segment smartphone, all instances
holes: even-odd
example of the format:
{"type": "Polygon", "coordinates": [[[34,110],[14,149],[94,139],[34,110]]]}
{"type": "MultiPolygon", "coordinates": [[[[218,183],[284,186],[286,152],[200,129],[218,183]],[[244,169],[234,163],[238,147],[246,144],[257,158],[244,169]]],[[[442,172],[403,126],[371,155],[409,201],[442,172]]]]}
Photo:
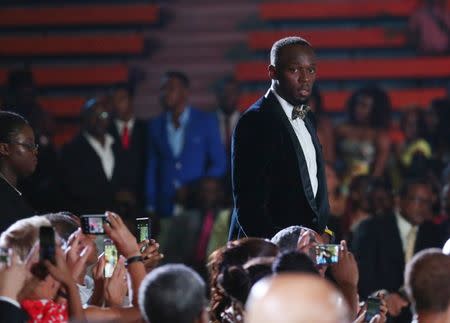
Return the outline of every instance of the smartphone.
{"type": "Polygon", "coordinates": [[[80,219],[81,219],[81,224],[82,232],[85,234],[99,235],[103,235],[105,233],[104,230],[104,225],[107,221],[106,219],[106,215],[102,214],[97,214],[93,215],[82,215],[80,219]]]}
{"type": "Polygon", "coordinates": [[[374,316],[380,313],[380,308],[381,302],[379,298],[377,297],[368,297],[367,302],[367,309],[365,319],[364,323],[365,322],[370,322],[374,316]]]}
{"type": "Polygon", "coordinates": [[[317,265],[326,265],[338,263],[339,259],[339,251],[340,245],[336,244],[319,244],[314,247],[315,256],[315,260],[317,265]]]}
{"type": "Polygon", "coordinates": [[[110,278],[112,275],[115,267],[118,261],[118,253],[116,247],[112,241],[112,240],[108,239],[104,239],[104,255],[105,259],[104,276],[106,278],[110,278]]]}
{"type": "Polygon", "coordinates": [[[148,217],[141,217],[143,218],[138,218],[136,219],[137,231],[137,236],[138,242],[141,242],[145,240],[149,240],[150,238],[150,221],[148,217]]]}
{"type": "Polygon", "coordinates": [[[5,265],[9,265],[10,263],[9,255],[8,250],[9,249],[4,248],[0,248],[0,263],[4,263],[5,265]]]}
{"type": "Polygon", "coordinates": [[[52,227],[48,227],[44,226],[40,228],[39,234],[40,248],[40,259],[41,261],[45,260],[49,260],[50,262],[55,263],[55,235],[54,231],[52,227]]]}

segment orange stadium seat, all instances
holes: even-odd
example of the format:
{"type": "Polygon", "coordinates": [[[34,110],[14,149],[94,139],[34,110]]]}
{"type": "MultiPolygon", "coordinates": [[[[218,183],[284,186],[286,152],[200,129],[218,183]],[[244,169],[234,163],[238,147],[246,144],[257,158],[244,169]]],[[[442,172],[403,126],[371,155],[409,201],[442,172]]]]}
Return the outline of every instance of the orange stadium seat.
{"type": "Polygon", "coordinates": [[[152,4],[113,4],[95,5],[88,4],[84,5],[71,5],[56,7],[17,7],[3,8],[0,11],[0,27],[50,26],[71,26],[94,25],[144,24],[150,24],[158,22],[159,12],[159,7],[152,4]]]}
{"type": "Polygon", "coordinates": [[[53,55],[78,55],[107,54],[138,54],[142,52],[144,48],[144,39],[142,35],[134,34],[125,34],[121,35],[96,35],[74,36],[70,35],[64,36],[0,36],[0,43],[3,44],[0,48],[0,56],[30,56],[53,55]]]}
{"type": "Polygon", "coordinates": [[[369,18],[386,16],[399,17],[408,17],[417,6],[416,0],[406,1],[393,0],[391,1],[381,0],[379,1],[338,1],[334,2],[320,1],[296,2],[287,2],[277,3],[273,2],[263,3],[260,6],[260,15],[261,19],[266,21],[285,20],[308,19],[319,19],[348,18],[369,18]]]}
{"type": "Polygon", "coordinates": [[[398,32],[394,33],[388,32],[383,28],[374,28],[348,29],[350,28],[307,30],[309,29],[302,30],[298,29],[273,31],[257,31],[249,33],[248,38],[248,43],[251,50],[269,50],[274,42],[282,38],[295,35],[303,37],[312,43],[313,47],[322,49],[327,48],[339,49],[348,48],[372,48],[395,47],[401,47],[406,46],[407,42],[405,34],[398,32]]]}
{"type": "MultiPolygon", "coordinates": [[[[109,85],[123,82],[128,80],[128,67],[123,64],[116,64],[112,65],[75,66],[45,67],[33,67],[32,70],[33,76],[38,87],[61,86],[94,86],[109,85]]],[[[7,81],[8,69],[0,69],[0,85],[4,85],[7,81]]]]}
{"type": "MultiPolygon", "coordinates": [[[[344,60],[323,60],[318,63],[318,79],[323,80],[348,80],[371,79],[390,79],[413,78],[436,78],[449,76],[449,69],[444,67],[450,66],[450,56],[444,57],[429,57],[407,58],[392,58],[344,60]]],[[[259,62],[246,62],[237,64],[235,72],[237,80],[242,81],[268,81],[267,62],[257,61],[259,62]]]]}
{"type": "MultiPolygon", "coordinates": [[[[443,88],[426,88],[422,89],[418,88],[419,89],[397,89],[388,91],[392,102],[393,108],[396,110],[400,110],[405,107],[411,105],[417,105],[423,107],[427,107],[433,99],[445,96],[447,91],[443,88]]],[[[323,91],[323,105],[325,110],[329,112],[343,112],[347,101],[351,95],[351,91],[333,91],[323,91]]],[[[252,104],[264,93],[246,93],[240,96],[239,105],[243,111],[246,109],[252,104]]]]}

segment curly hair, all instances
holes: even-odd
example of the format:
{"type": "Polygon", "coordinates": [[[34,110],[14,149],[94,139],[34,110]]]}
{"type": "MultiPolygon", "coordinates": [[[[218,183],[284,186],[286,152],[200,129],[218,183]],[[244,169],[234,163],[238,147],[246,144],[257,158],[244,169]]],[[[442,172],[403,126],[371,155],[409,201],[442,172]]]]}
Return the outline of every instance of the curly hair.
{"type": "Polygon", "coordinates": [[[365,96],[369,97],[373,99],[373,106],[371,110],[370,117],[369,121],[371,126],[378,129],[384,129],[388,128],[390,120],[390,116],[392,108],[391,101],[388,95],[384,90],[377,86],[373,85],[369,86],[363,87],[354,92],[349,99],[347,104],[350,122],[356,124],[357,122],[356,117],[356,113],[357,101],[361,96],[365,96]]]}
{"type": "Polygon", "coordinates": [[[223,322],[222,314],[235,302],[243,303],[248,295],[251,287],[251,278],[247,276],[244,266],[249,260],[259,257],[275,257],[278,253],[278,247],[270,241],[258,238],[246,238],[229,242],[227,245],[213,252],[209,258],[208,268],[210,277],[211,295],[210,313],[212,322],[223,322]]]}

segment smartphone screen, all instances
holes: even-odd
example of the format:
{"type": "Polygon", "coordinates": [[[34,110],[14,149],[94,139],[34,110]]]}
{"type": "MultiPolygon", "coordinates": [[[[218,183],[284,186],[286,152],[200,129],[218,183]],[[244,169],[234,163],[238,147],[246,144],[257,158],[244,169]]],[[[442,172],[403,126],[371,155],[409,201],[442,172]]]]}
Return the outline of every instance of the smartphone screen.
{"type": "Polygon", "coordinates": [[[367,300],[367,309],[366,313],[365,322],[370,322],[371,319],[380,312],[380,299],[379,299],[375,297],[369,297],[367,300]]]}
{"type": "Polygon", "coordinates": [[[137,229],[137,236],[138,242],[141,242],[145,240],[149,240],[150,238],[150,224],[148,216],[143,218],[138,218],[136,219],[137,229]]]}
{"type": "Polygon", "coordinates": [[[118,261],[118,253],[116,248],[113,242],[109,239],[105,239],[104,242],[104,255],[105,259],[104,276],[106,278],[110,278],[118,261]]]}
{"type": "Polygon", "coordinates": [[[339,249],[340,245],[334,244],[319,244],[315,246],[315,256],[316,264],[319,265],[325,265],[337,263],[339,260],[339,249]]]}
{"type": "Polygon", "coordinates": [[[49,227],[40,227],[39,240],[40,238],[40,259],[41,261],[46,260],[48,260],[55,264],[55,236],[53,228],[49,227]]]}
{"type": "Polygon", "coordinates": [[[101,214],[97,215],[85,215],[81,216],[81,222],[82,232],[86,234],[98,235],[102,235],[106,232],[104,232],[104,228],[103,226],[106,221],[106,216],[101,214]]]}

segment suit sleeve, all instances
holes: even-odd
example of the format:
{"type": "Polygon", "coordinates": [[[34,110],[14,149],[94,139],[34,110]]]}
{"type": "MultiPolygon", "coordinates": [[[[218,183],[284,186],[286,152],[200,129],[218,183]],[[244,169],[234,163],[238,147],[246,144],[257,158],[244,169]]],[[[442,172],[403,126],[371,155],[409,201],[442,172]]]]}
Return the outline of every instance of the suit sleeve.
{"type": "Polygon", "coordinates": [[[18,306],[4,297],[0,297],[0,322],[5,322],[16,323],[14,322],[22,323],[28,321],[28,315],[18,306]]]}
{"type": "Polygon", "coordinates": [[[209,163],[209,166],[206,173],[206,176],[216,177],[220,177],[225,174],[226,166],[226,156],[225,149],[220,136],[219,125],[217,119],[214,115],[210,115],[212,116],[208,119],[208,123],[207,146],[207,151],[209,163]]]}
{"type": "Polygon", "coordinates": [[[245,235],[255,237],[268,237],[272,235],[273,231],[273,227],[272,222],[265,210],[265,199],[267,190],[266,177],[267,166],[270,161],[270,144],[264,138],[263,132],[264,130],[257,116],[251,113],[247,113],[240,120],[237,125],[233,135],[232,148],[232,175],[233,189],[237,219],[243,230],[245,235]]]}
{"type": "Polygon", "coordinates": [[[377,264],[377,237],[376,224],[371,221],[366,220],[359,225],[355,231],[352,243],[352,248],[358,264],[359,274],[359,292],[361,297],[365,299],[368,296],[375,291],[384,287],[379,284],[378,275],[380,275],[376,272],[377,264]]]}
{"type": "Polygon", "coordinates": [[[158,167],[159,159],[155,141],[152,132],[153,130],[151,125],[149,125],[147,133],[147,138],[146,142],[147,146],[147,161],[145,175],[146,179],[145,182],[145,186],[146,210],[150,212],[154,212],[156,207],[157,189],[157,179],[158,167]]]}

